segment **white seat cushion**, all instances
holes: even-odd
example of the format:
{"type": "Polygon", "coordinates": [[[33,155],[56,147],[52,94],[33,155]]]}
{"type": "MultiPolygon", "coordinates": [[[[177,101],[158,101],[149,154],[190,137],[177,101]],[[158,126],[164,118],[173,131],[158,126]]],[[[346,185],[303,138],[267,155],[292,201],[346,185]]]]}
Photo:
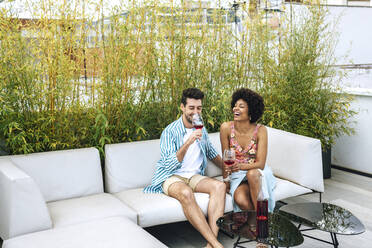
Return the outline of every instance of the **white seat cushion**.
{"type": "MultiPolygon", "coordinates": [[[[143,227],[145,227],[181,221],[187,220],[184,214],[180,203],[175,199],[165,195],[166,194],[153,194],[143,193],[143,188],[138,188],[119,192],[114,195],[137,212],[138,216],[138,224],[143,227]]],[[[208,213],[207,212],[207,208],[209,200],[209,195],[204,193],[195,193],[195,197],[197,202],[204,214],[208,213]]],[[[225,212],[228,212],[232,210],[232,203],[231,196],[226,195],[225,212]]]]}
{"type": "Polygon", "coordinates": [[[137,214],[131,209],[120,201],[115,197],[110,194],[104,193],[79,198],[77,198],[47,203],[53,223],[53,227],[60,227],[83,222],[109,217],[118,216],[122,216],[126,217],[135,223],[137,223],[137,214]]]}
{"type": "Polygon", "coordinates": [[[144,230],[131,221],[124,217],[112,217],[78,224],[66,227],[56,228],[48,230],[20,236],[10,239],[4,241],[3,248],[87,248],[115,248],[130,247],[153,248],[167,247],[144,230]]]}
{"type": "Polygon", "coordinates": [[[41,191],[46,202],[48,202],[85,196],[99,193],[103,193],[103,185],[102,170],[100,162],[99,151],[95,148],[83,148],[77,149],[36,153],[23,155],[9,156],[13,163],[28,175],[35,180],[41,191]]]}
{"type": "Polygon", "coordinates": [[[309,189],[289,181],[278,178],[276,178],[277,180],[276,185],[274,189],[274,194],[276,202],[277,201],[290,197],[292,197],[304,194],[313,192],[313,191],[309,189]]]}

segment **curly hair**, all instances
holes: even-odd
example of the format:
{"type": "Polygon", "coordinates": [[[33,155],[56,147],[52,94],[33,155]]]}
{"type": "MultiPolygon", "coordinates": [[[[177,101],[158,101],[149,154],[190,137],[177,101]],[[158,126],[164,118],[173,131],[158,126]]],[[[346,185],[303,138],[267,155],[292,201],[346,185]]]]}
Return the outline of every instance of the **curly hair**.
{"type": "Polygon", "coordinates": [[[183,89],[181,103],[185,106],[186,106],[186,102],[187,98],[195,99],[199,100],[199,99],[203,100],[204,96],[204,94],[200,89],[196,88],[188,88],[184,90],[183,89]]]}
{"type": "Polygon", "coordinates": [[[237,101],[241,99],[245,101],[247,103],[248,107],[248,114],[251,118],[250,117],[250,122],[253,123],[260,119],[263,113],[265,108],[263,98],[257,93],[247,88],[240,88],[233,93],[231,103],[231,109],[233,109],[237,101]]]}

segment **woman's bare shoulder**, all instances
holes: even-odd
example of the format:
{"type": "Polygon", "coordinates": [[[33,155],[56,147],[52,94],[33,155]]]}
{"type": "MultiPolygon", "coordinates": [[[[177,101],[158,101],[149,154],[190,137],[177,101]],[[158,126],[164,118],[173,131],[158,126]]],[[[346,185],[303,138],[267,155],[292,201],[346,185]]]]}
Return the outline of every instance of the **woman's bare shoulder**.
{"type": "Polygon", "coordinates": [[[265,126],[261,124],[260,123],[257,134],[258,136],[265,135],[267,136],[267,130],[266,126],[265,126]]]}
{"type": "Polygon", "coordinates": [[[220,129],[220,133],[227,134],[231,133],[230,132],[231,122],[229,121],[227,122],[225,122],[221,124],[220,129]]]}
{"type": "Polygon", "coordinates": [[[221,124],[221,128],[230,128],[231,124],[231,121],[227,121],[221,124]]]}

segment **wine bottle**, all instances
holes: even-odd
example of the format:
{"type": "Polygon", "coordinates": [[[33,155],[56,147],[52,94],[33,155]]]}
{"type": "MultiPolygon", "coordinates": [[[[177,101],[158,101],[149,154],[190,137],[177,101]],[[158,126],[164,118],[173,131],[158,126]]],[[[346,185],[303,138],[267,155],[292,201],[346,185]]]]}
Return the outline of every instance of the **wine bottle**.
{"type": "Polygon", "coordinates": [[[268,198],[266,193],[265,195],[262,188],[263,184],[263,177],[261,174],[260,179],[260,191],[257,198],[256,222],[257,241],[258,240],[267,238],[269,234],[268,219],[268,198]]]}

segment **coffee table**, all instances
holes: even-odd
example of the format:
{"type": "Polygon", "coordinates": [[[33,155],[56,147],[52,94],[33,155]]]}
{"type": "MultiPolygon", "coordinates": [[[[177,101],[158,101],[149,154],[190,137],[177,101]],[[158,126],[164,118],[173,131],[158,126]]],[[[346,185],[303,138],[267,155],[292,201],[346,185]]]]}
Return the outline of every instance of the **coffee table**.
{"type": "Polygon", "coordinates": [[[234,235],[238,235],[238,240],[234,243],[234,247],[245,247],[240,244],[255,241],[267,244],[273,247],[289,247],[296,246],[302,244],[304,240],[301,234],[295,225],[291,222],[285,217],[278,214],[273,213],[269,213],[269,234],[268,238],[258,240],[255,233],[256,227],[256,211],[244,211],[235,213],[231,212],[226,214],[222,217],[217,220],[217,224],[223,231],[232,236],[234,235]],[[241,238],[246,238],[246,241],[241,241],[241,238]]]}
{"type": "Polygon", "coordinates": [[[291,204],[283,206],[279,209],[279,213],[293,221],[299,223],[298,229],[302,232],[313,230],[321,230],[330,233],[332,242],[324,240],[308,235],[302,233],[303,236],[327,243],[332,244],[336,248],[338,247],[339,243],[337,239],[337,234],[344,235],[356,235],[364,232],[365,228],[361,221],[349,211],[336,205],[325,203],[310,202],[308,203],[303,203],[291,204]],[[309,228],[300,230],[301,225],[305,225],[311,228],[309,228]]]}

